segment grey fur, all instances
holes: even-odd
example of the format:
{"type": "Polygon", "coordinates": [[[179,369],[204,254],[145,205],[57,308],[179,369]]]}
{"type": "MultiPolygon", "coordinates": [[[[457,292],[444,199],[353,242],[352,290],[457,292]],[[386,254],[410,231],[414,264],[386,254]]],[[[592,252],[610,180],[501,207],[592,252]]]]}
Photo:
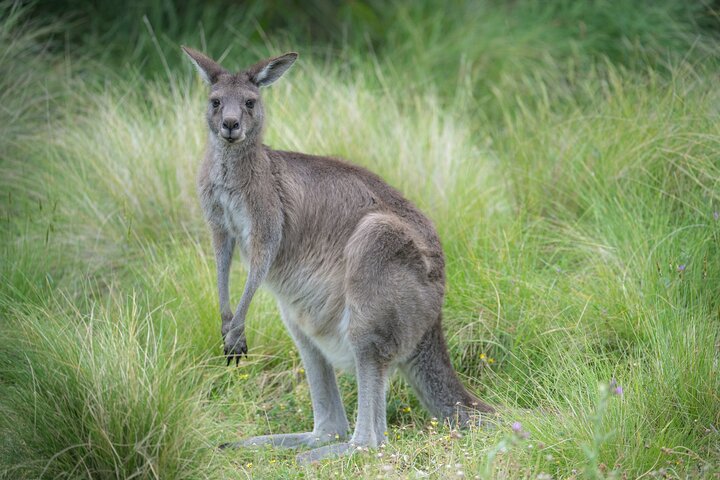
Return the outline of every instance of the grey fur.
{"type": "Polygon", "coordinates": [[[419,210],[375,174],[341,160],[270,149],[261,142],[265,114],[258,87],[274,82],[292,65],[298,54],[291,53],[264,61],[238,73],[230,73],[199,52],[183,47],[211,88],[207,117],[210,135],[198,182],[201,204],[213,236],[217,262],[222,331],[228,363],[248,352],[244,329],[248,307],[257,288],[263,283],[276,297],[285,324],[301,353],[310,386],[314,418],[313,432],[259,436],[234,445],[274,444],[283,446],[316,445],[347,438],[348,423],[335,380],[334,367],[354,372],[358,382],[358,416],[351,440],[301,453],[298,459],[305,462],[352,451],[357,447],[374,447],[386,441],[386,390],[391,373],[398,367],[417,392],[424,405],[438,417],[465,424],[478,412],[493,411],[465,390],[451,365],[440,325],[445,281],[443,252],[434,226],[419,210]],[[231,313],[228,296],[228,271],[235,246],[239,251],[249,273],[236,313],[231,313]]]}

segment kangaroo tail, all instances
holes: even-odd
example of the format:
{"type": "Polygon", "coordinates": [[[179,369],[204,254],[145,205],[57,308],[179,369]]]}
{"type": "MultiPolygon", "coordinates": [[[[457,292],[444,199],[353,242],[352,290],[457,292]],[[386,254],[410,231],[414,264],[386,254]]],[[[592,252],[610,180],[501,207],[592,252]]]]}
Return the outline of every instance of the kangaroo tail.
{"type": "Polygon", "coordinates": [[[464,427],[470,420],[473,413],[491,413],[495,410],[467,391],[460,381],[451,363],[441,325],[441,316],[424,335],[412,355],[400,367],[404,376],[416,392],[423,405],[435,416],[441,419],[447,419],[464,427]]]}

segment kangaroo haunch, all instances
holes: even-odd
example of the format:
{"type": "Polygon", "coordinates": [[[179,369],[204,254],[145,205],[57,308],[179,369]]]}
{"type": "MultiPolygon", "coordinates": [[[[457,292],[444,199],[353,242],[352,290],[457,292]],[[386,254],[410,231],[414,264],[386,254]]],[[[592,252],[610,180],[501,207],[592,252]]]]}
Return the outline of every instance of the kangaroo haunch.
{"type": "Polygon", "coordinates": [[[316,448],[298,456],[304,462],[352,451],[356,447],[374,447],[386,441],[386,391],[390,374],[398,368],[416,391],[423,404],[434,415],[463,425],[475,419],[476,412],[492,412],[492,408],[471,395],[462,385],[451,365],[440,323],[445,281],[443,252],[434,224],[398,192],[370,171],[337,159],[274,150],[262,144],[264,108],[259,88],[273,83],[291,67],[298,55],[294,52],[266,60],[238,73],[230,73],[202,53],[182,47],[210,87],[207,114],[209,137],[197,184],[202,207],[211,231],[216,258],[222,332],[228,363],[248,352],[244,329],[249,303],[262,283],[274,294],[284,323],[300,351],[310,388],[314,419],[313,432],[259,436],[234,445],[318,446],[330,442],[343,442],[316,448]],[[354,432],[348,442],[348,423],[336,382],[334,367],[355,372],[358,385],[358,413],[354,432]],[[232,313],[228,294],[229,270],[235,246],[249,272],[238,308],[232,313]]]}

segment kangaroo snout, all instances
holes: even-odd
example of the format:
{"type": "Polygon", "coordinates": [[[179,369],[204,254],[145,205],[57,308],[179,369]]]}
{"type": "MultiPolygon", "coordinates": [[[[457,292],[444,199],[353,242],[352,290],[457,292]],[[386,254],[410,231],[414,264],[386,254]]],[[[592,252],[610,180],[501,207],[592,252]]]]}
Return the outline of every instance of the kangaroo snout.
{"type": "Polygon", "coordinates": [[[240,125],[239,118],[235,117],[225,117],[223,119],[220,131],[220,135],[226,140],[231,143],[238,140],[242,140],[244,137],[240,129],[240,125]]]}

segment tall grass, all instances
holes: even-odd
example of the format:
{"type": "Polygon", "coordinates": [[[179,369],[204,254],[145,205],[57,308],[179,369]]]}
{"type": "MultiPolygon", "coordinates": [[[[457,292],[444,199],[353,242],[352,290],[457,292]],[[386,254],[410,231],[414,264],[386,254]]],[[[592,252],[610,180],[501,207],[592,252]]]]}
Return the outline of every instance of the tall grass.
{"type": "Polygon", "coordinates": [[[2,454],[8,478],[74,478],[87,476],[94,478],[206,478],[221,475],[222,466],[213,461],[215,442],[209,430],[208,410],[200,384],[201,365],[193,364],[172,335],[151,320],[152,312],[145,312],[135,299],[129,298],[126,303],[107,310],[100,307],[87,314],[80,313],[71,305],[53,305],[30,312],[11,312],[15,318],[3,325],[4,344],[2,409],[4,413],[2,454]]]}
{"type": "MultiPolygon", "coordinates": [[[[343,156],[378,172],[426,211],[440,230],[448,261],[446,328],[455,365],[471,388],[501,408],[501,424],[497,431],[452,432],[426,416],[405,383],[396,379],[389,395],[390,445],[377,452],[300,468],[287,452],[271,450],[219,453],[213,446],[239,436],[310,428],[309,394],[297,352],[282,327],[270,295],[260,292],[249,315],[250,358],[236,371],[222,368],[212,257],[194,190],[195,171],[202,152],[204,87],[168,48],[175,40],[196,35],[181,20],[170,30],[154,21],[139,50],[157,60],[145,64],[131,51],[117,57],[123,71],[110,67],[85,38],[83,52],[60,55],[54,37],[64,24],[38,23],[16,4],[2,3],[1,108],[0,210],[3,221],[0,304],[0,476],[7,478],[172,478],[385,476],[390,478],[468,476],[507,478],[551,476],[711,476],[720,470],[720,374],[718,370],[720,257],[720,144],[717,39],[696,25],[709,8],[668,3],[527,1],[510,4],[466,3],[447,11],[412,3],[337,14],[357,29],[356,15],[366,15],[370,45],[352,30],[334,49],[318,48],[317,38],[286,28],[281,41],[306,53],[289,77],[265,92],[269,115],[266,143],[278,148],[343,156]],[[625,388],[622,396],[607,396],[611,377],[625,388]],[[508,431],[516,419],[529,437],[508,431]]],[[[234,68],[281,47],[247,37],[243,53],[230,50],[227,63],[234,68]]],[[[340,382],[349,414],[354,414],[354,380],[342,375],[340,382]]],[[[239,299],[243,274],[239,266],[233,271],[232,296],[239,299]]],[[[228,38],[216,32],[209,41],[211,54],[223,52],[212,43],[228,38]]]]}

